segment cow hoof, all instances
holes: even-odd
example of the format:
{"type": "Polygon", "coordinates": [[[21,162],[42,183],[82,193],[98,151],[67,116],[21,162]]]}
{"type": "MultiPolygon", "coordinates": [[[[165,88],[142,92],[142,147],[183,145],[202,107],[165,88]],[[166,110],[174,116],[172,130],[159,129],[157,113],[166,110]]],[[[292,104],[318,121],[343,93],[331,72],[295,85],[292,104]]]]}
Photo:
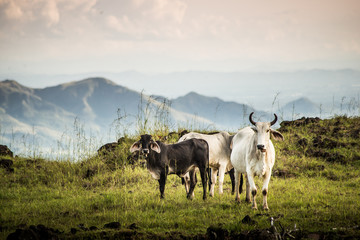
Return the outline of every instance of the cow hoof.
{"type": "Polygon", "coordinates": [[[262,208],[266,211],[269,211],[269,208],[266,206],[262,208]]]}

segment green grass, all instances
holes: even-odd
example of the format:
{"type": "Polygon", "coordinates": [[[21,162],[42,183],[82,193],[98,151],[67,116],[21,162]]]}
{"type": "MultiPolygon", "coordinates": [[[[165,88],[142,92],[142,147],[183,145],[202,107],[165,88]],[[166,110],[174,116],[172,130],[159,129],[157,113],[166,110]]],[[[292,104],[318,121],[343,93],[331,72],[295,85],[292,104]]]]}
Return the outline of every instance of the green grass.
{"type": "MultiPolygon", "coordinates": [[[[118,153],[111,157],[93,157],[82,162],[54,161],[36,159],[14,158],[13,174],[2,167],[0,171],[0,239],[5,239],[8,234],[20,227],[40,224],[62,231],[61,238],[70,238],[74,236],[70,232],[71,228],[78,228],[80,223],[86,227],[95,226],[100,230],[88,232],[78,230],[77,237],[101,237],[104,231],[110,234],[116,234],[116,230],[107,230],[103,228],[104,224],[111,222],[120,222],[122,231],[126,231],[134,222],[138,228],[136,232],[164,236],[170,232],[178,232],[186,236],[193,236],[197,234],[205,234],[208,226],[220,226],[230,232],[240,232],[271,227],[269,217],[274,217],[277,228],[292,229],[296,228],[310,232],[335,232],[340,231],[352,236],[360,236],[359,228],[360,222],[360,173],[358,156],[360,155],[359,140],[353,133],[357,128],[358,118],[337,118],[297,127],[281,128],[285,137],[285,142],[275,142],[277,157],[273,173],[283,171],[283,175],[274,174],[270,182],[268,201],[270,211],[266,212],[261,209],[262,195],[257,196],[259,210],[252,210],[250,204],[245,202],[245,194],[242,194],[240,203],[234,203],[229,176],[225,175],[224,194],[220,196],[216,190],[215,197],[203,201],[200,182],[195,189],[195,199],[191,201],[186,199],[185,190],[179,177],[170,174],[167,181],[164,201],[159,198],[158,182],[152,178],[148,171],[139,164],[134,166],[126,163],[131,140],[127,140],[123,145],[119,146],[118,153]],[[321,128],[327,128],[321,138],[329,138],[341,144],[325,151],[336,154],[342,161],[329,161],[325,155],[316,157],[310,149],[315,149],[313,142],[321,128]],[[343,135],[336,137],[332,135],[336,121],[344,121],[343,135]],[[253,225],[245,224],[241,220],[248,214],[257,223],[253,225]],[[299,146],[298,141],[303,138],[307,139],[308,145],[299,146]]],[[[257,185],[261,187],[261,181],[257,179],[257,185]]]]}

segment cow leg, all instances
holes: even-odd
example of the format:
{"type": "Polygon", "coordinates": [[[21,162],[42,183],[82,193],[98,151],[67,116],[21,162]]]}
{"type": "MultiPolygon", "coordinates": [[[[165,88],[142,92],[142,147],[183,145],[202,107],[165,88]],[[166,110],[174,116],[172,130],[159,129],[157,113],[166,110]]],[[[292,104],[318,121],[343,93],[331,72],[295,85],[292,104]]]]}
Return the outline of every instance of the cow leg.
{"type": "MultiPolygon", "coordinates": [[[[230,177],[232,188],[232,190],[231,194],[234,195],[235,191],[235,180],[234,171],[235,171],[233,167],[229,172],[228,171],[230,177]]],[[[239,190],[239,194],[241,194],[243,190],[242,188],[243,184],[243,176],[241,173],[240,181],[239,190]]]]}
{"type": "Polygon", "coordinates": [[[257,209],[256,198],[257,190],[254,180],[254,175],[249,171],[247,171],[248,182],[249,182],[251,194],[252,196],[252,207],[253,209],[257,209]]]}
{"type": "Polygon", "coordinates": [[[264,176],[263,186],[262,190],[263,198],[263,206],[264,210],[269,210],[267,200],[268,189],[268,185],[270,181],[271,174],[270,173],[271,171],[267,172],[266,172],[264,176]]]}
{"type": "MultiPolygon", "coordinates": [[[[188,173],[189,179],[188,184],[189,190],[190,192],[190,185],[191,181],[189,180],[191,180],[190,176],[194,175],[194,186],[196,186],[197,182],[197,180],[196,169],[192,169],[194,170],[190,170],[188,173]]],[[[191,195],[191,199],[195,198],[194,197],[194,190],[191,195]]]]}
{"type": "Polygon", "coordinates": [[[221,165],[219,169],[219,194],[223,194],[223,185],[224,179],[226,168],[226,166],[222,165],[221,165]]]}
{"type": "Polygon", "coordinates": [[[239,187],[240,183],[240,179],[241,173],[239,172],[235,169],[235,177],[234,175],[235,181],[235,191],[236,195],[235,196],[235,200],[236,202],[240,202],[239,187]]]}
{"type": "Polygon", "coordinates": [[[250,186],[247,175],[245,176],[246,184],[246,202],[251,203],[250,187],[250,186]]]}
{"type": "Polygon", "coordinates": [[[186,195],[189,191],[190,183],[190,178],[189,173],[187,173],[180,179],[182,179],[182,183],[184,184],[186,192],[186,195]]]}
{"type": "Polygon", "coordinates": [[[190,188],[188,193],[187,196],[188,199],[192,200],[194,196],[194,189],[196,184],[196,180],[195,178],[196,174],[195,171],[189,171],[190,179],[190,188]]]}
{"type": "Polygon", "coordinates": [[[203,190],[203,200],[206,200],[207,196],[206,192],[207,184],[207,173],[205,168],[200,168],[201,180],[202,180],[203,190]]]}
{"type": "Polygon", "coordinates": [[[214,196],[214,193],[215,185],[217,181],[217,175],[218,171],[219,170],[215,169],[212,168],[211,180],[211,184],[210,191],[209,195],[212,197],[214,196]]]}
{"type": "Polygon", "coordinates": [[[190,181],[190,178],[187,176],[186,176],[182,178],[182,181],[185,187],[186,195],[189,191],[190,181]]]}
{"type": "Polygon", "coordinates": [[[160,199],[163,199],[164,198],[164,194],[166,179],[166,175],[165,173],[161,173],[160,175],[160,179],[158,180],[159,182],[160,195],[160,199]]]}
{"type": "Polygon", "coordinates": [[[234,172],[234,168],[232,168],[228,173],[230,177],[232,187],[232,191],[231,194],[234,195],[235,191],[235,179],[234,172]]]}

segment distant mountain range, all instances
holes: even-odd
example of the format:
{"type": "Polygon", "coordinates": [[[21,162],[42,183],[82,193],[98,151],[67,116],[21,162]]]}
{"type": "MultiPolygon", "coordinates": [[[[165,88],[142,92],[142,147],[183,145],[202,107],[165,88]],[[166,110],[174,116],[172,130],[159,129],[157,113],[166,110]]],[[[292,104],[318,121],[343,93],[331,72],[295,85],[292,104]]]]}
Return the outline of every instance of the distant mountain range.
{"type": "Polygon", "coordinates": [[[258,111],[251,107],[247,105],[234,102],[227,102],[220,99],[216,97],[209,97],[198,94],[194,92],[190,92],[184,96],[171,100],[171,107],[177,110],[193,114],[197,116],[200,116],[213,122],[221,128],[226,129],[230,129],[234,130],[242,126],[248,122],[247,117],[250,113],[256,111],[258,116],[268,116],[270,115],[262,111],[258,111]]]}
{"type": "Polygon", "coordinates": [[[318,106],[310,100],[307,98],[303,97],[293,101],[291,101],[281,108],[281,111],[287,113],[287,118],[289,118],[290,114],[296,118],[304,116],[312,117],[313,116],[319,116],[320,110],[320,106],[318,106]]]}
{"type": "MultiPolygon", "coordinates": [[[[14,136],[35,136],[41,144],[56,144],[63,135],[74,130],[74,121],[84,122],[84,131],[90,131],[97,136],[114,135],[120,135],[121,131],[129,133],[139,130],[141,122],[146,120],[150,122],[165,121],[175,128],[206,128],[233,131],[248,124],[248,115],[255,110],[257,120],[272,120],[272,114],[254,108],[248,105],[234,102],[228,102],[218,98],[205,96],[192,92],[174,99],[167,99],[162,96],[148,96],[115,83],[103,78],[89,78],[84,80],[66,83],[51,87],[35,89],[24,86],[13,80],[7,80],[0,82],[0,114],[1,120],[0,131],[0,138],[1,144],[12,143],[14,136]],[[120,127],[124,129],[115,129],[120,127]]],[[[304,97],[288,103],[278,109],[279,121],[299,115],[313,116],[319,114],[319,106],[304,97]]],[[[113,136],[114,139],[120,136],[113,136]]]]}
{"type": "Polygon", "coordinates": [[[216,125],[211,119],[207,119],[199,115],[195,116],[187,111],[180,111],[170,106],[170,101],[163,98],[151,97],[118,85],[111,81],[103,78],[91,78],[80,81],[72,82],[41,89],[35,89],[24,86],[13,80],[7,80],[0,82],[0,144],[12,143],[18,145],[13,139],[21,137],[25,143],[35,136],[37,141],[45,145],[56,145],[57,141],[65,135],[90,131],[96,136],[102,138],[110,132],[115,135],[114,131],[130,133],[147,126],[141,126],[142,122],[147,122],[148,126],[157,121],[164,121],[171,126],[194,126],[204,128],[216,125]]]}

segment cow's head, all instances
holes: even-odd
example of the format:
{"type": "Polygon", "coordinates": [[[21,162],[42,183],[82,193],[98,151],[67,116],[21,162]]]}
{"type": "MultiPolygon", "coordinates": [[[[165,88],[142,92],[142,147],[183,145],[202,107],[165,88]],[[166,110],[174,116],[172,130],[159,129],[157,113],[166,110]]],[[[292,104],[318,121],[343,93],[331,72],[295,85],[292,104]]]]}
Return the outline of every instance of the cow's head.
{"type": "Polygon", "coordinates": [[[153,140],[151,135],[145,134],[146,135],[141,135],[141,139],[133,144],[130,149],[131,154],[132,153],[136,151],[140,151],[141,150],[144,155],[147,156],[150,152],[150,150],[152,150],[158,153],[160,153],[160,146],[153,140]]]}
{"type": "Polygon", "coordinates": [[[284,139],[283,135],[279,132],[275,130],[271,129],[271,126],[275,124],[277,120],[277,116],[278,115],[274,114],[274,120],[270,122],[255,122],[252,118],[252,114],[253,116],[254,112],[252,112],[249,117],[249,121],[254,125],[251,127],[253,130],[257,135],[257,149],[261,151],[262,152],[266,152],[269,141],[270,139],[270,135],[273,139],[278,140],[284,140],[284,139]]]}

